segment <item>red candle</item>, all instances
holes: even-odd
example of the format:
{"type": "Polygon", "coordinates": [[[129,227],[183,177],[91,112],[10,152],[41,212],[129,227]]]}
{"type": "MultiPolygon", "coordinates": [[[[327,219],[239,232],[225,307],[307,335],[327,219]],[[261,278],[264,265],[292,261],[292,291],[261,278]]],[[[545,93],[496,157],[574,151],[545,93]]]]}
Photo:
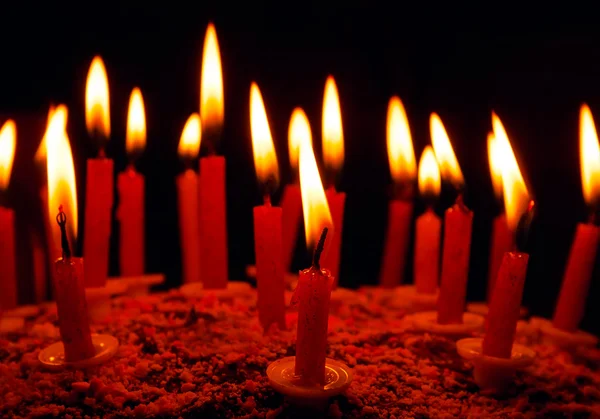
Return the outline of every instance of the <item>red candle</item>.
{"type": "Polygon", "coordinates": [[[412,203],[394,199],[389,203],[387,228],[381,274],[380,285],[385,288],[393,288],[399,285],[403,282],[410,232],[410,226],[412,217],[413,207],[412,203]]]}
{"type": "Polygon", "coordinates": [[[15,215],[13,210],[3,206],[4,196],[9,185],[16,144],[16,126],[13,120],[9,120],[5,122],[0,130],[0,280],[2,291],[0,294],[0,311],[15,308],[18,302],[16,267],[15,242],[15,215]]]}
{"type": "Polygon", "coordinates": [[[302,208],[300,188],[298,184],[295,183],[287,185],[284,189],[283,196],[281,201],[282,215],[282,228],[283,232],[282,243],[282,256],[283,266],[285,270],[289,270],[294,252],[298,234],[298,228],[300,224],[302,215],[302,208]]]}

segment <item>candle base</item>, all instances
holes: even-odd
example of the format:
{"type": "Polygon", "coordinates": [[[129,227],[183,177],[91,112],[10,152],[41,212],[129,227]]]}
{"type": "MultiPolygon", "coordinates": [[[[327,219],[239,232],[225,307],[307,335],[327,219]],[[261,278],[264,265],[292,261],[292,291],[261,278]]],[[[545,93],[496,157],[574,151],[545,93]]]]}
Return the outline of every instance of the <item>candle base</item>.
{"type": "MultiPolygon", "coordinates": [[[[284,274],[284,280],[286,285],[286,289],[290,290],[294,290],[297,285],[298,281],[298,274],[294,273],[286,272],[284,274]]],[[[252,279],[256,279],[256,265],[247,265],[245,271],[246,277],[252,279]]]]}
{"type": "Polygon", "coordinates": [[[60,341],[55,343],[47,347],[41,351],[38,356],[39,361],[47,368],[53,370],[61,370],[67,367],[79,369],[95,366],[103,363],[108,360],[117,352],[119,345],[118,341],[114,336],[99,334],[92,334],[92,342],[96,352],[94,357],[74,362],[66,362],[64,355],[64,344],[60,341]]]}
{"type": "Polygon", "coordinates": [[[23,329],[26,320],[22,317],[8,317],[2,316],[0,319],[0,335],[5,334],[16,333],[23,329]]]}
{"type": "Polygon", "coordinates": [[[472,362],[474,367],[474,382],[483,390],[497,392],[502,392],[506,390],[513,381],[515,372],[532,364],[537,355],[533,350],[525,346],[517,344],[513,344],[510,359],[499,358],[484,355],[482,351],[483,338],[469,338],[460,340],[456,343],[457,351],[461,357],[472,362]]]}
{"type": "Polygon", "coordinates": [[[3,312],[1,316],[8,318],[8,317],[13,318],[30,318],[34,317],[38,315],[40,311],[40,306],[36,305],[22,305],[14,309],[3,312]]]}
{"type": "Polygon", "coordinates": [[[485,323],[485,318],[477,314],[467,312],[463,313],[463,324],[439,324],[437,321],[437,311],[426,311],[412,314],[406,317],[405,321],[418,331],[433,334],[440,335],[456,339],[467,337],[482,331],[485,323]]]}
{"type": "MultiPolygon", "coordinates": [[[[489,309],[488,303],[483,302],[476,302],[472,303],[467,303],[466,309],[469,312],[482,315],[483,316],[487,316],[489,309]]],[[[528,314],[528,309],[524,307],[521,307],[519,316],[522,319],[526,318],[528,314]]]]}
{"type": "Polygon", "coordinates": [[[579,330],[571,332],[556,328],[550,320],[540,317],[536,317],[531,320],[532,325],[539,329],[543,342],[547,344],[551,344],[567,350],[574,350],[581,347],[595,347],[598,343],[598,337],[586,332],[579,330]]]}
{"type": "Polygon", "coordinates": [[[162,284],[165,282],[165,278],[164,274],[160,273],[158,274],[151,274],[138,276],[120,277],[112,277],[107,280],[107,286],[119,287],[124,288],[126,294],[133,297],[137,297],[149,294],[149,291],[152,286],[162,284]]]}
{"type": "Polygon", "coordinates": [[[238,281],[229,281],[226,289],[204,289],[201,282],[188,283],[181,286],[179,290],[185,296],[189,298],[202,298],[208,295],[213,295],[220,300],[230,300],[236,297],[246,297],[251,289],[251,287],[249,283],[238,281]]]}
{"type": "Polygon", "coordinates": [[[270,384],[275,390],[288,398],[290,402],[302,406],[326,406],[327,400],[345,391],[351,384],[353,377],[352,371],[347,365],[329,358],[326,359],[325,370],[326,379],[324,387],[304,385],[299,376],[295,376],[295,356],[280,359],[270,364],[267,368],[267,374],[270,384]]]}
{"type": "Polygon", "coordinates": [[[432,294],[422,293],[417,292],[415,286],[404,286],[403,289],[403,295],[405,295],[408,300],[410,305],[409,308],[412,312],[416,312],[425,311],[435,310],[437,306],[437,301],[439,293],[439,288],[432,294]]]}

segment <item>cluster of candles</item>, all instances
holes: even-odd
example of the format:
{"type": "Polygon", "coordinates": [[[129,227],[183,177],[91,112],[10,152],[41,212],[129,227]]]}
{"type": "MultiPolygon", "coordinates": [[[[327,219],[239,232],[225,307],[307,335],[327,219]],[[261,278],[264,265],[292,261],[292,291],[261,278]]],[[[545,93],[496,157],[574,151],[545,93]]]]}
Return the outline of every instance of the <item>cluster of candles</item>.
{"type": "MultiPolygon", "coordinates": [[[[339,272],[345,193],[335,190],[335,178],[344,163],[344,143],[340,105],[335,80],[329,76],[325,86],[322,122],[323,152],[326,184],[324,188],[313,151],[311,128],[303,109],[294,109],[289,126],[289,160],[298,180],[285,187],[280,208],[271,204],[271,196],[279,185],[278,163],[263,100],[257,83],[250,86],[250,122],[256,172],[265,204],[254,208],[254,226],[259,320],[266,331],[274,324],[285,328],[284,273],[288,269],[303,211],[307,246],[316,253],[312,268],[300,272],[296,296],[299,306],[296,372],[309,381],[323,385],[327,325],[331,291],[336,288],[339,272]]],[[[433,112],[430,119],[431,146],[426,147],[417,166],[406,112],[399,98],[393,97],[388,104],[387,139],[390,170],[395,184],[393,198],[389,204],[389,217],[380,280],[381,288],[394,289],[402,284],[413,214],[414,184],[429,208],[416,219],[414,274],[415,293],[421,295],[436,295],[438,324],[459,324],[463,322],[470,251],[473,213],[463,202],[464,177],[441,118],[433,112]],[[457,201],[445,211],[443,222],[432,210],[443,180],[454,186],[457,201]]],[[[56,259],[52,273],[62,338],[68,360],[88,358],[92,355],[84,288],[103,288],[106,284],[114,184],[112,160],[103,151],[110,134],[108,83],[103,61],[97,56],[90,66],[86,89],[86,123],[89,135],[98,144],[98,156],[87,160],[87,171],[83,258],[71,257],[68,244],[77,237],[77,203],[73,159],[66,130],[67,110],[63,104],[51,110],[45,135],[36,156],[47,170],[47,184],[42,187],[41,198],[47,211],[46,222],[49,259],[56,259]]],[[[211,23],[206,31],[201,77],[200,113],[189,116],[182,133],[178,151],[188,168],[177,177],[178,201],[184,283],[200,282],[206,291],[228,288],[225,182],[225,159],[214,152],[223,126],[224,106],[220,55],[215,28],[211,23]],[[201,137],[210,153],[199,159],[198,174],[192,167],[199,154],[201,137]]],[[[526,228],[534,206],[499,116],[492,114],[492,131],[488,137],[489,161],[494,190],[500,200],[503,195],[505,212],[494,219],[488,285],[490,306],[483,348],[487,355],[509,359],[519,312],[529,256],[522,251],[519,237],[526,228]]],[[[144,274],[144,177],[135,170],[135,160],[144,150],[146,135],[144,107],[141,91],[136,87],[131,93],[126,139],[130,165],[117,177],[118,205],[116,216],[120,222],[120,269],[124,277],[144,274]]],[[[592,217],[587,224],[578,224],[553,322],[556,328],[575,332],[582,318],[600,233],[592,217]]],[[[581,169],[584,198],[594,212],[600,196],[600,149],[590,108],[581,107],[580,131],[581,169]]],[[[0,312],[16,307],[14,212],[3,205],[0,209],[0,312]]],[[[5,190],[9,183],[16,139],[15,122],[7,121],[0,132],[0,190],[5,190]]]]}

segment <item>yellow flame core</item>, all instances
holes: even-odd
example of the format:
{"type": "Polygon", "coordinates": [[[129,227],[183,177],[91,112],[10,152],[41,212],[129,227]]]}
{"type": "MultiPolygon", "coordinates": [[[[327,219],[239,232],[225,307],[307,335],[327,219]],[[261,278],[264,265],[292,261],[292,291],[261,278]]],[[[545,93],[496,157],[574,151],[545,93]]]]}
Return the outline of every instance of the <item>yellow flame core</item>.
{"type": "Polygon", "coordinates": [[[178,153],[180,157],[192,160],[198,156],[200,148],[201,138],[201,123],[199,113],[192,113],[188,119],[183,129],[178,148],[178,153]]]}
{"type": "Polygon", "coordinates": [[[46,149],[46,138],[50,129],[66,131],[68,112],[68,108],[63,104],[61,104],[56,107],[51,106],[49,111],[46,130],[34,157],[34,161],[40,164],[46,164],[46,158],[47,154],[46,149]]]}
{"type": "Polygon", "coordinates": [[[146,143],[146,121],[144,103],[141,91],[139,88],[135,87],[132,91],[130,97],[127,122],[126,139],[126,150],[128,154],[133,154],[142,152],[144,150],[146,143]]]}
{"type": "Polygon", "coordinates": [[[411,134],[407,116],[403,105],[401,101],[398,97],[394,96],[389,101],[387,117],[387,147],[390,169],[394,182],[399,183],[412,183],[417,175],[416,161],[413,147],[411,134]]]}
{"type": "Polygon", "coordinates": [[[596,130],[592,114],[590,109],[585,103],[580,110],[580,159],[582,186],[585,202],[595,210],[600,203],[600,147],[596,130]]]}
{"type": "Polygon", "coordinates": [[[207,27],[204,43],[201,76],[201,87],[200,114],[202,121],[202,125],[204,129],[221,129],[224,117],[224,108],[223,85],[220,50],[219,48],[215,26],[211,23],[207,27]]]}
{"type": "Polygon", "coordinates": [[[250,89],[250,112],[251,134],[255,167],[258,179],[261,184],[265,185],[269,182],[274,182],[273,187],[277,187],[279,180],[279,172],[277,159],[265,108],[261,93],[257,84],[253,82],[250,89]]]}
{"type": "Polygon", "coordinates": [[[289,124],[288,135],[288,147],[290,163],[292,169],[295,170],[298,168],[298,162],[300,147],[303,143],[306,143],[312,147],[312,136],[309,123],[305,113],[302,108],[294,108],[289,124]]]}
{"type": "Polygon", "coordinates": [[[488,133],[487,140],[488,159],[489,163],[490,172],[494,194],[498,200],[502,200],[503,192],[501,165],[501,155],[497,148],[497,142],[495,138],[493,133],[488,133]]]}
{"type": "Polygon", "coordinates": [[[504,199],[507,222],[511,230],[515,231],[521,218],[528,208],[531,199],[521,173],[505,129],[501,121],[497,115],[493,112],[492,119],[493,133],[496,144],[493,151],[500,156],[498,160],[501,168],[504,199]]]}
{"type": "Polygon", "coordinates": [[[343,165],[344,159],[344,143],[342,123],[340,103],[337,87],[333,77],[329,76],[326,82],[323,103],[322,126],[323,156],[325,165],[332,170],[339,171],[343,165]]]}
{"type": "Polygon", "coordinates": [[[16,145],[16,123],[12,120],[7,120],[0,130],[0,190],[6,190],[9,184],[12,170],[16,145]]]}
{"type": "Polygon", "coordinates": [[[418,186],[421,196],[438,197],[441,189],[441,183],[440,172],[437,160],[432,147],[428,145],[425,148],[421,156],[418,169],[418,186]]]}
{"type": "Polygon", "coordinates": [[[110,121],[109,91],[107,75],[103,60],[100,56],[96,56],[91,63],[87,77],[85,102],[86,110],[86,126],[89,133],[98,132],[105,140],[109,138],[111,130],[110,121]]]}
{"type": "Polygon", "coordinates": [[[456,189],[460,189],[464,184],[464,178],[454,152],[446,130],[441,119],[436,113],[432,113],[430,117],[430,131],[432,143],[436,158],[439,164],[441,174],[442,178],[446,179],[452,183],[456,189]]]}

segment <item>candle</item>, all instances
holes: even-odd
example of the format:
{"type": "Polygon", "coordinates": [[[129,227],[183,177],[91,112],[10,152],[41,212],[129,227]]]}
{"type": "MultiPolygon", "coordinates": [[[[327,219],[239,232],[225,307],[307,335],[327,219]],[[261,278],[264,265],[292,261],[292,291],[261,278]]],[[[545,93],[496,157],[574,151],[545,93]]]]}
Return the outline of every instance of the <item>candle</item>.
{"type": "Polygon", "coordinates": [[[466,206],[463,201],[464,178],[446,131],[440,118],[436,113],[432,113],[430,119],[431,136],[434,150],[439,165],[442,178],[450,182],[458,192],[455,204],[445,212],[440,293],[438,300],[438,315],[437,319],[439,324],[462,324],[466,297],[466,289],[468,277],[471,236],[473,214],[466,206]]]}
{"type": "Polygon", "coordinates": [[[511,359],[511,352],[519,314],[529,255],[518,248],[523,246],[522,240],[516,240],[518,226],[522,237],[526,231],[532,215],[533,205],[517,163],[505,130],[499,118],[494,113],[492,117],[493,122],[494,134],[498,142],[498,152],[502,158],[502,178],[504,194],[504,200],[508,225],[517,245],[517,251],[505,252],[499,271],[490,303],[482,349],[484,355],[500,358],[511,359]]]}
{"type": "Polygon", "coordinates": [[[313,263],[311,267],[300,272],[298,285],[295,296],[298,303],[298,320],[295,365],[295,373],[304,385],[312,385],[323,386],[325,381],[325,366],[329,308],[333,279],[329,271],[321,268],[320,263],[321,255],[326,253],[325,244],[325,238],[331,238],[333,223],[311,145],[310,128],[308,121],[304,115],[300,122],[303,127],[302,132],[309,134],[300,144],[299,169],[306,238],[309,249],[314,249],[313,263]]]}
{"type": "Polygon", "coordinates": [[[390,170],[394,184],[392,196],[388,208],[388,220],[380,280],[380,284],[385,288],[392,288],[404,282],[404,274],[409,241],[413,206],[412,200],[414,184],[416,176],[416,163],[408,119],[403,105],[399,98],[395,96],[389,100],[387,119],[387,147],[390,170]]]}
{"type": "Polygon", "coordinates": [[[259,320],[266,332],[272,324],[277,324],[280,329],[285,329],[285,309],[284,294],[285,290],[283,262],[282,257],[282,208],[271,206],[270,197],[279,184],[279,176],[278,165],[265,108],[261,94],[257,84],[253,82],[250,91],[250,118],[254,159],[257,176],[264,199],[264,205],[253,207],[256,268],[256,275],[258,294],[258,300],[257,304],[259,320]]]}
{"type": "Polygon", "coordinates": [[[216,32],[214,25],[209,23],[205,38],[202,64],[200,113],[203,131],[202,135],[209,150],[209,155],[200,159],[199,168],[199,200],[200,259],[201,278],[205,289],[227,289],[228,277],[227,229],[225,182],[225,157],[215,155],[216,143],[220,136],[223,123],[224,111],[223,86],[220,55],[216,32]]]}
{"type": "Polygon", "coordinates": [[[5,194],[9,185],[12,169],[16,144],[16,126],[14,120],[9,120],[4,123],[0,129],[0,282],[2,285],[2,291],[0,294],[0,315],[3,310],[11,309],[16,307],[18,302],[18,292],[16,270],[15,239],[15,215],[13,210],[5,206],[5,194]]]}
{"type": "Polygon", "coordinates": [[[131,94],[130,99],[127,123],[126,142],[126,147],[130,160],[129,166],[123,173],[119,174],[117,182],[119,195],[119,204],[116,215],[120,223],[120,272],[122,276],[135,276],[142,275],[145,270],[144,246],[145,242],[144,225],[144,193],[145,181],[144,176],[138,173],[135,168],[135,160],[144,151],[146,140],[146,125],[143,98],[139,88],[134,88],[131,94]]]}
{"type": "Polygon", "coordinates": [[[578,223],[570,252],[553,320],[553,325],[557,328],[570,332],[576,332],[583,317],[585,308],[585,304],[592,276],[600,235],[600,229],[595,224],[595,213],[600,202],[600,147],[592,114],[588,106],[583,104],[580,111],[580,158],[582,185],[584,198],[591,211],[589,223],[578,223]]]}
{"type": "Polygon", "coordinates": [[[105,286],[106,280],[108,274],[109,242],[111,231],[111,215],[113,204],[113,161],[105,156],[104,147],[110,135],[109,97],[107,76],[103,61],[100,57],[96,56],[91,63],[87,78],[85,99],[86,105],[86,124],[89,136],[96,141],[99,148],[98,158],[87,159],[87,171],[85,195],[84,234],[83,253],[87,264],[86,287],[92,288],[105,286]]]}
{"type": "Polygon", "coordinates": [[[438,288],[439,265],[439,256],[441,221],[432,209],[433,203],[440,193],[441,183],[438,165],[431,146],[427,146],[424,150],[419,163],[418,174],[418,186],[420,194],[427,203],[427,210],[416,219],[414,258],[414,280],[417,293],[426,294],[434,294],[438,288]]]}
{"type": "Polygon", "coordinates": [[[344,145],[341,112],[337,88],[334,78],[330,75],[326,81],[323,103],[322,124],[322,141],[324,165],[329,185],[326,195],[336,233],[331,239],[330,251],[324,256],[323,264],[329,268],[334,281],[334,288],[338,285],[339,278],[344,212],[346,193],[336,191],[335,184],[335,179],[340,173],[344,158],[344,145]]]}
{"type": "Polygon", "coordinates": [[[180,237],[182,260],[183,283],[200,282],[200,250],[198,218],[198,176],[191,166],[199,154],[201,137],[201,127],[200,116],[194,112],[188,119],[183,129],[178,148],[178,154],[187,166],[186,170],[178,176],[176,181],[177,185],[180,237]]]}

